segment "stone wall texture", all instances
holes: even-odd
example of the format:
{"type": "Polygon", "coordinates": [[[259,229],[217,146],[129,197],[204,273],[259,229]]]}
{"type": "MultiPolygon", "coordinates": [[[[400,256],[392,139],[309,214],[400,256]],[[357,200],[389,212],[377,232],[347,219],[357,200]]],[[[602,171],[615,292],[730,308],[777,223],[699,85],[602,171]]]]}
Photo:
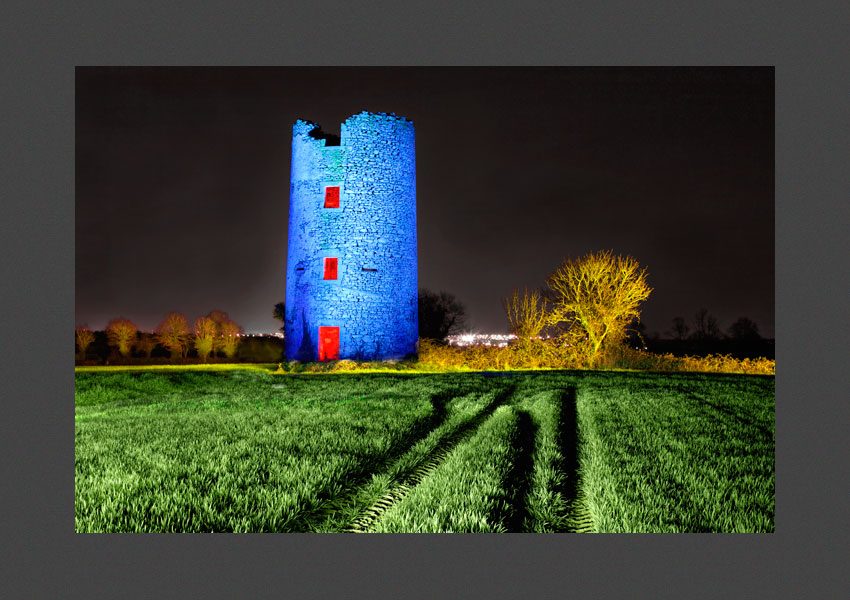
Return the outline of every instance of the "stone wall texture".
{"type": "Polygon", "coordinates": [[[415,353],[418,335],[415,149],[413,122],[392,114],[362,112],[348,118],[342,125],[339,145],[331,145],[315,123],[299,120],[293,125],[288,255],[286,279],[285,343],[287,360],[317,361],[319,326],[339,327],[339,358],[362,360],[399,359],[415,353]],[[340,186],[339,208],[324,208],[325,187],[340,186]],[[338,258],[338,279],[324,280],[324,258],[338,258]]]}

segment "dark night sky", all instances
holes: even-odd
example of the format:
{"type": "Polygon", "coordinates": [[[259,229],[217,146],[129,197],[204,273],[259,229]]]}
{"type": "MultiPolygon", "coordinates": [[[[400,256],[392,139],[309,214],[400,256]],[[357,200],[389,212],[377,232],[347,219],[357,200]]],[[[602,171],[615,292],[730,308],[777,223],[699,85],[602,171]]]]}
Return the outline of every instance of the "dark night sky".
{"type": "Polygon", "coordinates": [[[563,258],[605,248],[633,256],[648,269],[652,293],[642,312],[648,331],[666,332],[674,315],[689,318],[702,306],[717,316],[724,331],[737,316],[750,316],[768,338],[774,334],[774,82],[772,68],[629,69],[567,68],[262,68],[77,68],[76,83],[76,321],[100,330],[111,317],[124,316],[151,330],[168,310],[179,310],[192,319],[216,307],[225,310],[249,332],[278,330],[271,307],[284,298],[291,126],[296,117],[311,120],[338,134],[341,121],[361,110],[391,112],[411,118],[416,125],[419,286],[450,291],[466,303],[474,330],[506,331],[500,300],[516,286],[539,287],[563,258]]]}

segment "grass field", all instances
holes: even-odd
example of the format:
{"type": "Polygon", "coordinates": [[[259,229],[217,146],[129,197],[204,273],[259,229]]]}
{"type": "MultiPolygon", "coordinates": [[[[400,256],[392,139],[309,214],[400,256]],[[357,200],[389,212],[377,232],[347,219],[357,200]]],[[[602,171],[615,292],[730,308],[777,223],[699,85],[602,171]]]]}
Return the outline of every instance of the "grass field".
{"type": "Polygon", "coordinates": [[[268,368],[237,369],[78,370],[75,394],[75,527],[78,532],[151,531],[482,532],[670,532],[683,531],[768,532],[774,530],[774,378],[753,376],[582,372],[410,374],[271,375],[268,368]]]}

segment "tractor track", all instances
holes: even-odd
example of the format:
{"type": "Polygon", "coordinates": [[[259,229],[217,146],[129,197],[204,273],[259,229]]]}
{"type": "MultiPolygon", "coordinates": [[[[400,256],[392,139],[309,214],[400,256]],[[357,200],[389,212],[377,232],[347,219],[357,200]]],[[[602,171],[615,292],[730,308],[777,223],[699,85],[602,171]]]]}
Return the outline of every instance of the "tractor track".
{"type": "Polygon", "coordinates": [[[595,530],[593,526],[592,517],[586,506],[584,494],[579,490],[574,497],[568,504],[568,512],[566,520],[566,533],[594,533],[595,530]]]}
{"type": "Polygon", "coordinates": [[[454,397],[454,392],[442,391],[431,396],[432,412],[431,416],[415,426],[410,435],[405,441],[387,455],[372,465],[372,468],[364,468],[352,476],[356,483],[354,487],[347,490],[338,498],[332,498],[327,500],[301,517],[299,530],[310,531],[316,526],[329,511],[337,510],[342,506],[350,502],[355,495],[359,485],[363,484],[374,471],[374,467],[379,470],[386,469],[434,430],[443,424],[446,418],[446,403],[454,397]]]}
{"type": "Polygon", "coordinates": [[[559,442],[564,460],[562,467],[566,476],[565,484],[562,490],[564,494],[567,506],[567,512],[565,516],[563,532],[570,533],[595,533],[591,514],[587,508],[585,496],[582,488],[580,464],[580,435],[577,410],[578,398],[577,390],[574,386],[561,390],[561,417],[559,442]]]}
{"type": "Polygon", "coordinates": [[[389,490],[378,500],[353,521],[352,526],[344,531],[347,533],[369,533],[371,528],[382,516],[386,511],[407,496],[410,491],[418,485],[429,475],[435,471],[458,446],[470,438],[492,414],[497,408],[505,403],[514,393],[516,386],[512,385],[500,391],[492,402],[478,415],[458,428],[444,439],[440,441],[437,447],[424,457],[418,466],[398,477],[389,490]]]}

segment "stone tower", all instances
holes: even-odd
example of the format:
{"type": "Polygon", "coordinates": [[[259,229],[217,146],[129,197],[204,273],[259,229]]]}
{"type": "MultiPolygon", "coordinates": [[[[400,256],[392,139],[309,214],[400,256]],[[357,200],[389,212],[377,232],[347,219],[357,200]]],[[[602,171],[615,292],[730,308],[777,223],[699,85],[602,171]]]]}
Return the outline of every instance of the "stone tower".
{"type": "Polygon", "coordinates": [[[340,137],[323,133],[317,124],[298,119],[293,127],[286,297],[285,341],[286,359],[305,361],[348,359],[367,360],[400,359],[415,352],[418,336],[415,148],[413,123],[402,116],[364,111],[348,118],[342,125],[340,137]]]}

